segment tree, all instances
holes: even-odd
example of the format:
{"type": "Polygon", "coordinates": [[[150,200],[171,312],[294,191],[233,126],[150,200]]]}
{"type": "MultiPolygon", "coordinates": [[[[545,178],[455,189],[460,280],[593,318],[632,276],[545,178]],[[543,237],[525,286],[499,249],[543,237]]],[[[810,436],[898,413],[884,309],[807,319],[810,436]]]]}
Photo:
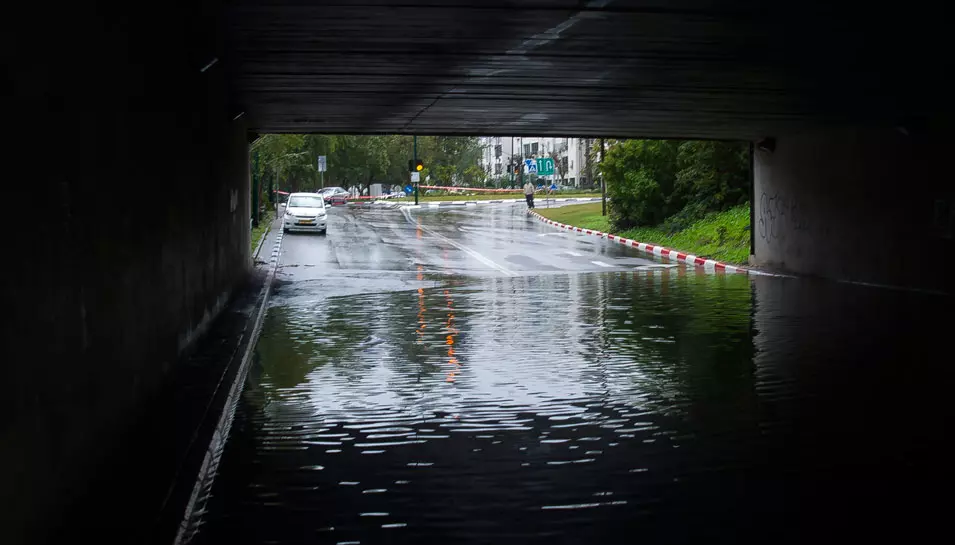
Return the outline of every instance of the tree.
{"type": "Polygon", "coordinates": [[[329,171],[333,173],[340,186],[347,187],[356,186],[361,192],[366,192],[374,181],[382,179],[389,171],[390,161],[388,150],[389,143],[386,136],[364,136],[346,135],[337,137],[337,143],[334,155],[329,158],[329,171]]]}
{"type": "Polygon", "coordinates": [[[479,140],[475,137],[458,137],[438,136],[436,137],[419,137],[419,157],[424,161],[425,169],[423,175],[430,176],[432,182],[436,185],[460,185],[468,181],[483,183],[483,175],[478,174],[479,167],[482,150],[479,140]],[[471,166],[477,168],[466,174],[471,166]]]}
{"type": "Polygon", "coordinates": [[[582,142],[585,152],[584,157],[585,162],[583,170],[586,176],[586,182],[580,185],[584,187],[590,188],[594,187],[594,166],[595,162],[594,157],[594,144],[592,139],[584,139],[582,142]]]}
{"type": "Polygon", "coordinates": [[[474,187],[481,187],[485,186],[488,179],[486,171],[478,165],[474,164],[466,167],[461,175],[461,181],[465,186],[474,187]]]}
{"type": "Polygon", "coordinates": [[[252,149],[259,154],[258,166],[260,179],[264,181],[263,186],[267,184],[281,189],[298,190],[301,183],[309,178],[307,159],[308,152],[304,135],[271,134],[263,136],[253,144],[252,149]]]}
{"type": "Polygon", "coordinates": [[[612,222],[618,230],[640,225],[656,225],[666,220],[668,230],[679,230],[709,212],[721,211],[746,201],[749,194],[748,144],[736,142],[644,140],[626,140],[611,143],[604,160],[599,167],[607,183],[612,222]]]}
{"type": "Polygon", "coordinates": [[[388,166],[383,178],[387,183],[396,184],[403,186],[409,182],[409,176],[408,161],[412,159],[413,147],[413,140],[411,136],[393,135],[382,137],[388,157],[388,166]]]}
{"type": "Polygon", "coordinates": [[[704,211],[722,211],[747,201],[749,197],[749,151],[747,143],[715,141],[689,141],[680,143],[677,160],[678,171],[671,200],[682,208],[688,204],[695,203],[704,211]]]}
{"type": "Polygon", "coordinates": [[[329,181],[327,171],[324,176],[317,171],[317,157],[323,155],[328,157],[334,154],[338,140],[337,136],[331,135],[311,134],[305,136],[305,146],[309,152],[309,158],[316,166],[315,178],[314,179],[315,183],[314,188],[319,189],[323,180],[327,186],[329,181]]]}
{"type": "Polygon", "coordinates": [[[642,141],[631,140],[618,143],[610,147],[599,166],[600,173],[604,177],[610,202],[610,220],[615,229],[624,230],[641,225],[653,225],[662,221],[665,217],[665,195],[660,184],[654,177],[654,170],[651,165],[652,161],[643,162],[643,152],[645,148],[642,141]]]}
{"type": "MultiPolygon", "coordinates": [[[[413,155],[413,140],[411,136],[387,135],[383,136],[270,134],[263,136],[254,142],[251,149],[258,158],[252,165],[259,177],[263,191],[261,198],[268,199],[268,187],[289,191],[313,191],[319,189],[323,176],[317,171],[317,156],[327,155],[327,171],[324,176],[325,186],[357,187],[365,193],[374,182],[403,185],[408,182],[408,161],[413,155]]],[[[452,185],[484,185],[487,176],[480,167],[481,147],[477,137],[440,137],[426,136],[418,138],[418,156],[426,166],[423,178],[430,174],[434,182],[452,185]]]]}

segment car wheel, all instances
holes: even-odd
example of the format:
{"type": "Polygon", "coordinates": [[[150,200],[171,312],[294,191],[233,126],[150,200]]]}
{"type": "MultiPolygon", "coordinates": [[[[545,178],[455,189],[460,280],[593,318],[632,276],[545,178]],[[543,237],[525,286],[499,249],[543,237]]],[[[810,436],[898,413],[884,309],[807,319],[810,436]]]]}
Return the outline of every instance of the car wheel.
{"type": "Polygon", "coordinates": [[[327,229],[322,229],[319,234],[322,236],[328,235],[327,234],[327,229]]]}
{"type": "Polygon", "coordinates": [[[283,228],[283,232],[284,234],[288,234],[289,233],[289,229],[287,228],[283,228]]]}

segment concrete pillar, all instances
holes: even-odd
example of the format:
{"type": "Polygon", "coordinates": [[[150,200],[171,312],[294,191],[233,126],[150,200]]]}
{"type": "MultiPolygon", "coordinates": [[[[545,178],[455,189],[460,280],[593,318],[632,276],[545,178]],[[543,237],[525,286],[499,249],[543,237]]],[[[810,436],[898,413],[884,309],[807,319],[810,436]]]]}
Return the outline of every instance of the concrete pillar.
{"type": "Polygon", "coordinates": [[[756,147],[754,155],[755,181],[754,202],[755,266],[834,279],[952,292],[954,194],[949,167],[951,138],[901,127],[893,129],[827,129],[780,136],[773,142],[756,147]]]}

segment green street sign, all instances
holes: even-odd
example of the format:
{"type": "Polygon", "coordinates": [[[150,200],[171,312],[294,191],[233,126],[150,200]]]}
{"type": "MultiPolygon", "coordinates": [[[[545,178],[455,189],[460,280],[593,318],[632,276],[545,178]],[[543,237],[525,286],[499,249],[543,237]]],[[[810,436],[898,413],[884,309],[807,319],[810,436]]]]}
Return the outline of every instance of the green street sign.
{"type": "Polygon", "coordinates": [[[543,176],[550,175],[554,175],[555,164],[553,159],[546,157],[536,158],[537,166],[537,174],[543,176]]]}

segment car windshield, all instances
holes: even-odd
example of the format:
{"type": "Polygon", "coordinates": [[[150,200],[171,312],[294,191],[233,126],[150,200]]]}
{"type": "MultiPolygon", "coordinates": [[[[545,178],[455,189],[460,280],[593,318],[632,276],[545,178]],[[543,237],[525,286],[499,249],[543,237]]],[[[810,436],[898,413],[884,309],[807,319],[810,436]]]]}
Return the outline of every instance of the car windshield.
{"type": "Polygon", "coordinates": [[[319,196],[291,196],[287,206],[291,208],[293,207],[300,208],[321,208],[324,206],[324,202],[319,196]]]}

